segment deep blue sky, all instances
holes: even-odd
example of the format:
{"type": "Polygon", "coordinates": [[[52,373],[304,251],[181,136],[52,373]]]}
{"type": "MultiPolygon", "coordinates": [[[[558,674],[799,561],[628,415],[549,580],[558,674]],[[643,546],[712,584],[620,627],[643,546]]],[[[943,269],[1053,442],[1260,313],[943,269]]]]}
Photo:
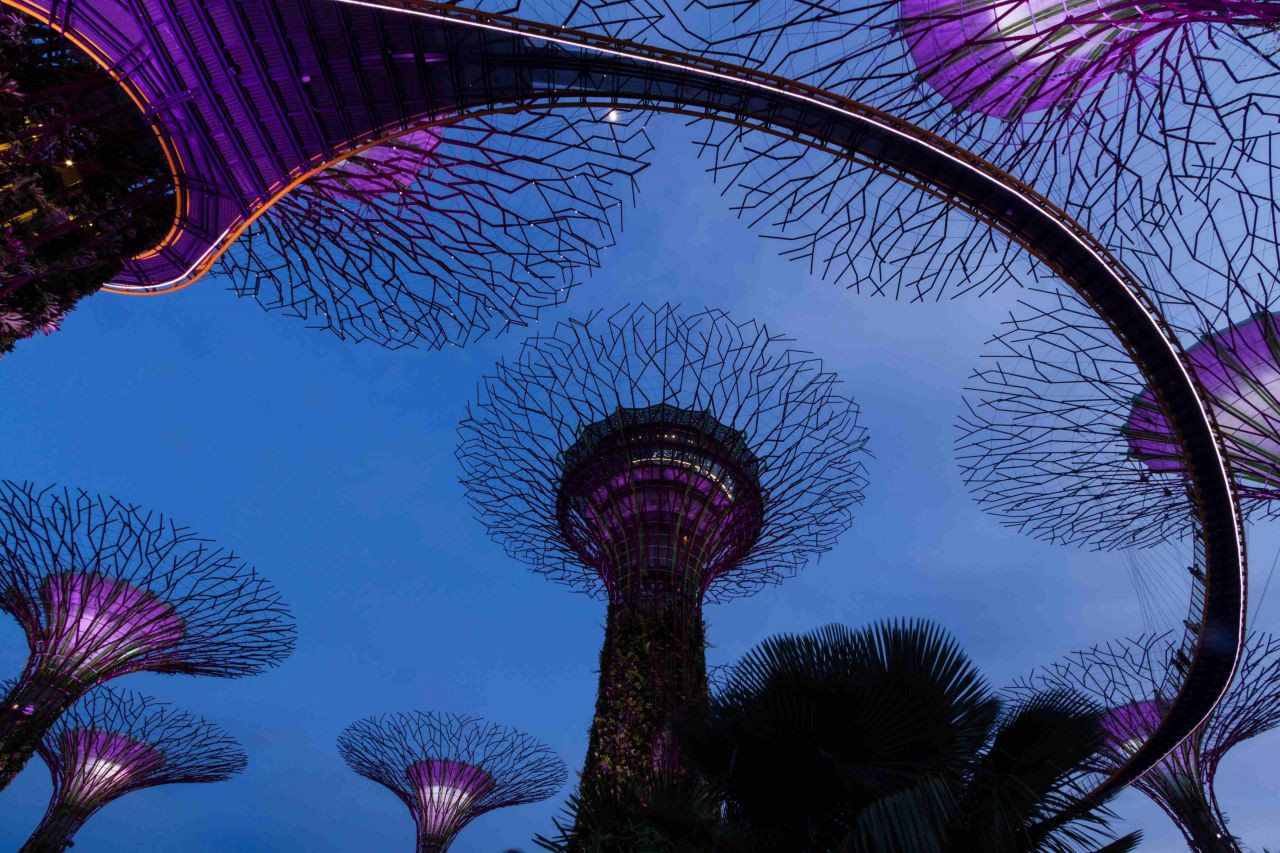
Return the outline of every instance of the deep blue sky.
{"type": "MultiPolygon", "coordinates": [[[[241,553],[278,585],[300,623],[299,649],[278,671],[241,681],[134,675],[117,683],[154,694],[219,723],[242,741],[251,756],[248,772],[228,783],[162,787],[128,795],[94,817],[76,840],[84,851],[347,851],[412,849],[411,818],[392,794],[346,769],[333,744],[345,724],[375,712],[416,709],[472,712],[541,737],[577,770],[592,714],[603,605],[530,573],[490,542],[463,502],[454,455],[455,427],[482,374],[524,338],[520,330],[457,352],[389,351],[347,344],[237,299],[213,276],[174,296],[144,299],[101,296],[86,302],[55,337],[28,343],[0,364],[0,445],[8,450],[0,476],[82,486],[158,509],[241,553]]],[[[1141,612],[1120,557],[1048,546],[1002,528],[979,511],[963,488],[951,450],[961,390],[983,344],[1019,293],[912,306],[851,294],[809,277],[734,220],[695,161],[678,124],[653,122],[651,130],[665,157],[643,178],[643,193],[606,265],[542,323],[639,300],[724,308],[738,318],[758,318],[823,358],[861,405],[873,450],[866,500],[836,549],[781,586],[709,610],[711,663],[729,662],[770,633],[904,616],[931,617],[951,629],[995,686],[1077,648],[1144,630],[1141,612]]],[[[1223,763],[1218,792],[1238,834],[1257,848],[1279,845],[1280,732],[1237,747],[1223,763]]],[[[490,813],[465,830],[453,849],[462,853],[524,848],[561,807],[556,801],[490,813]]],[[[0,798],[0,850],[16,849],[40,818],[51,787],[45,766],[36,760],[0,798]]],[[[1129,824],[1147,831],[1145,850],[1184,850],[1172,824],[1141,795],[1126,792],[1117,803],[1129,824]]],[[[0,676],[17,674],[27,651],[21,632],[0,620],[0,676]]],[[[1255,578],[1264,577],[1279,541],[1272,530],[1253,530],[1255,578]]],[[[1280,629],[1280,590],[1272,590],[1253,627],[1280,629]]]]}

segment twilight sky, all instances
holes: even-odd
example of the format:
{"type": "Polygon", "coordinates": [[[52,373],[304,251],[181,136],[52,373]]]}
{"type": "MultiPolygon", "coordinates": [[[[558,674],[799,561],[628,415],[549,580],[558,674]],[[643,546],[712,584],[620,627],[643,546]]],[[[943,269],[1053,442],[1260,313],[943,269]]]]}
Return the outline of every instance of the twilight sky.
{"type": "MultiPolygon", "coordinates": [[[[97,297],[84,302],[57,336],[26,343],[0,364],[0,445],[8,449],[0,476],[84,487],[153,508],[242,554],[278,586],[299,621],[299,650],[277,671],[238,681],[140,674],[118,680],[218,723],[243,742],[250,758],[248,772],[224,784],[168,786],[130,794],[99,812],[76,839],[83,851],[325,851],[412,850],[409,813],[390,792],[352,773],[339,758],[334,741],[345,724],[369,714],[412,709],[470,712],[526,731],[547,743],[576,771],[585,753],[604,607],[509,560],[471,516],[457,481],[455,428],[480,377],[525,337],[521,330],[455,352],[390,351],[348,344],[232,296],[215,275],[176,295],[156,298],[97,297]]],[[[642,177],[642,196],[601,269],[541,324],[641,300],[723,308],[739,319],[756,318],[822,358],[860,405],[870,434],[869,487],[854,524],[832,552],[777,588],[708,609],[711,664],[730,662],[769,634],[908,616],[933,618],[952,631],[995,687],[1072,650],[1148,629],[1120,556],[1049,546],[1003,528],[979,512],[961,483],[952,448],[962,389],[984,343],[1020,293],[914,306],[849,293],[810,277],[735,220],[693,156],[689,132],[670,120],[654,119],[649,129],[664,158],[642,177]]],[[[1279,846],[1280,732],[1238,746],[1223,762],[1217,789],[1235,832],[1254,848],[1279,846]]],[[[452,850],[464,853],[533,849],[532,835],[548,831],[563,797],[484,815],[463,832],[452,850]]],[[[48,772],[37,759],[0,798],[0,850],[17,849],[43,813],[50,790],[48,772]]],[[[1128,826],[1146,830],[1145,851],[1185,850],[1174,827],[1143,795],[1127,792],[1116,803],[1128,826]]],[[[1254,604],[1280,545],[1275,527],[1251,529],[1254,604]]],[[[18,674],[27,646],[15,622],[0,619],[0,678],[18,674]]],[[[1255,611],[1254,629],[1280,631],[1279,588],[1255,611]]]]}

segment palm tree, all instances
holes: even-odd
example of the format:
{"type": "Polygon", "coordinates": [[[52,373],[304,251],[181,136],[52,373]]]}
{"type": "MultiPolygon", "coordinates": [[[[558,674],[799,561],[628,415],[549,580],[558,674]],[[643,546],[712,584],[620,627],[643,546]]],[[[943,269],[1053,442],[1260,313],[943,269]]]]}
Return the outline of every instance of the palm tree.
{"type": "MultiPolygon", "coordinates": [[[[723,795],[725,820],[737,837],[750,838],[764,849],[799,851],[1070,851],[1088,849],[1107,839],[1110,815],[1101,805],[1076,816],[1066,813],[1082,791],[1086,762],[1102,744],[1101,711],[1082,697],[1063,692],[1045,693],[1008,706],[996,696],[954,640],[942,628],[927,622],[887,622],[857,631],[835,624],[804,635],[784,635],[764,641],[734,666],[703,719],[687,721],[681,729],[686,751],[710,787],[723,795]]],[[[1107,852],[1131,849],[1139,840],[1137,833],[1106,845],[1107,852]]]]}

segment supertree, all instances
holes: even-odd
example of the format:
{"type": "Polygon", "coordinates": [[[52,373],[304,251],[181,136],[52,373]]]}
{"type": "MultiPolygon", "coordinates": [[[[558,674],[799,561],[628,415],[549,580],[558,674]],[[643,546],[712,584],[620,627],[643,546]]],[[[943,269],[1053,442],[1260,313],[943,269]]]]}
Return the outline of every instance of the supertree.
{"type": "Polygon", "coordinates": [[[489,810],[545,800],[561,789],[567,780],[566,765],[548,749],[527,734],[490,723],[474,716],[415,711],[370,717],[349,725],[338,738],[338,748],[344,760],[355,772],[392,790],[408,807],[416,825],[416,848],[419,853],[443,853],[467,824],[489,810]]]}
{"type": "MultiPolygon", "coordinates": [[[[1101,0],[865,0],[792,4],[767,0],[726,4],[703,2],[671,11],[652,29],[692,51],[766,69],[857,99],[946,136],[1047,194],[1148,276],[1173,274],[1184,280],[1193,264],[1211,276],[1276,278],[1280,209],[1265,190],[1280,162],[1279,8],[1276,3],[1229,0],[1166,0],[1125,4],[1101,0]]],[[[781,242],[785,255],[806,261],[812,270],[852,287],[922,299],[990,290],[1043,273],[983,228],[953,215],[949,204],[865,173],[796,143],[737,128],[708,124],[701,143],[741,214],[781,242]]]]}
{"type": "Polygon", "coordinates": [[[294,649],[294,621],[273,587],[237,557],[158,514],[113,499],[70,490],[0,480],[0,608],[20,622],[31,650],[26,666],[0,705],[0,789],[22,769],[46,732],[65,711],[94,686],[129,673],[142,671],[234,677],[256,674],[282,661],[294,649]]]}
{"type": "MultiPolygon", "coordinates": [[[[1048,540],[1136,548],[1195,533],[1186,461],[1171,426],[1148,381],[1134,367],[1127,351],[1084,303],[1061,291],[1039,290],[1022,302],[984,352],[984,363],[972,378],[957,451],[967,480],[982,506],[1011,524],[1048,540]]],[[[1245,516],[1273,516],[1280,507],[1280,315],[1271,289],[1230,283],[1203,297],[1185,293],[1162,296],[1171,331],[1185,343],[1188,367],[1201,384],[1219,426],[1245,516]]]]}
{"type": "MultiPolygon", "coordinates": [[[[1242,850],[1238,841],[1231,835],[1214,791],[1214,780],[1221,758],[1238,743],[1280,726],[1280,638],[1255,632],[1249,636],[1235,678],[1213,716],[1133,783],[1175,821],[1192,850],[1202,853],[1242,850]]],[[[1109,774],[1125,764],[1159,724],[1169,707],[1189,662],[1184,642],[1174,633],[1111,642],[1074,654],[1034,673],[1011,687],[1011,693],[1028,695],[1042,689],[1068,689],[1088,695],[1109,709],[1102,722],[1109,739],[1096,757],[1095,772],[1109,774]]]]}
{"type": "Polygon", "coordinates": [[[791,348],[759,323],[737,323],[718,310],[683,315],[673,306],[641,306],[559,324],[551,334],[530,338],[513,361],[498,363],[460,427],[459,457],[468,498],[491,535],[534,570],[608,602],[598,695],[583,779],[584,790],[597,783],[619,786],[652,773],[681,772],[670,730],[673,719],[704,704],[708,695],[702,603],[751,594],[827,550],[849,523],[865,482],[862,461],[866,441],[854,402],[836,393],[835,379],[818,360],[791,348]]]}
{"type": "Polygon", "coordinates": [[[73,845],[72,839],[88,819],[109,802],[134,791],[160,784],[221,782],[244,770],[248,759],[238,743],[217,726],[157,700],[133,692],[99,686],[75,704],[48,731],[40,741],[39,752],[52,774],[54,791],[44,817],[20,853],[58,853],[73,845]]]}

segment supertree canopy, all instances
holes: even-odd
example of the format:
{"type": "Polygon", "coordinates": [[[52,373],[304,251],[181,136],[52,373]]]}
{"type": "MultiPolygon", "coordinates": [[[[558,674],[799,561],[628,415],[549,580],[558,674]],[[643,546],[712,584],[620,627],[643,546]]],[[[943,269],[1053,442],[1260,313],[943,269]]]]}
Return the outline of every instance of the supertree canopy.
{"type": "MultiPolygon", "coordinates": [[[[1280,313],[1262,311],[1233,326],[1208,334],[1186,351],[1192,367],[1211,398],[1215,414],[1226,438],[1240,492],[1252,502],[1270,502],[1280,496],[1280,313]]],[[[1124,430],[1132,455],[1155,473],[1184,473],[1186,466],[1167,420],[1149,388],[1134,399],[1124,430]]]]}
{"type": "MultiPolygon", "coordinates": [[[[1266,190],[1280,161],[1280,67],[1276,61],[1280,12],[1273,2],[1212,0],[1118,3],[1101,0],[866,0],[796,4],[765,0],[728,4],[704,2],[673,12],[653,28],[688,50],[770,70],[850,97],[937,132],[1042,191],[1144,274],[1186,276],[1194,264],[1212,276],[1277,276],[1279,207],[1266,190]]],[[[987,291],[1040,274],[1016,249],[954,214],[947,203],[868,174],[790,140],[770,138],[752,130],[708,124],[701,144],[741,214],[780,242],[784,254],[847,286],[921,300],[987,291]]]]}
{"type": "Polygon", "coordinates": [[[524,733],[489,723],[473,716],[420,712],[410,712],[371,717],[349,725],[337,741],[341,756],[354,771],[392,790],[408,806],[416,825],[416,849],[421,853],[443,853],[466,825],[479,816],[494,809],[544,800],[558,792],[568,779],[565,764],[546,747],[524,733]]]}
{"type": "Polygon", "coordinates": [[[779,580],[828,548],[851,521],[851,507],[861,499],[865,438],[854,402],[836,393],[834,376],[755,322],[737,323],[718,310],[687,314],[668,306],[626,308],[611,316],[562,323],[549,335],[530,338],[513,361],[500,363],[462,424],[459,454],[468,498],[494,538],[535,570],[608,601],[600,684],[583,782],[621,783],[648,773],[680,770],[669,730],[672,719],[705,703],[707,691],[702,603],[753,593],[765,584],[779,580]]]}
{"type": "Polygon", "coordinates": [[[22,849],[22,853],[59,853],[72,845],[72,839],[89,818],[108,803],[124,795],[143,788],[167,784],[223,781],[244,770],[248,760],[238,743],[217,726],[158,701],[132,692],[99,686],[78,702],[51,727],[41,740],[38,751],[52,773],[54,790],[44,818],[22,849]]]}
{"type": "Polygon", "coordinates": [[[601,250],[611,245],[649,146],[642,127],[616,110],[478,116],[410,132],[390,142],[368,148],[312,176],[252,224],[221,264],[236,293],[252,297],[269,310],[281,310],[350,340],[371,340],[388,347],[415,345],[434,349],[461,345],[485,333],[529,323],[542,308],[561,303],[581,274],[599,266],[601,250]]]}
{"type": "MultiPolygon", "coordinates": [[[[1161,807],[1178,825],[1191,849],[1199,853],[1240,852],[1240,843],[1229,832],[1226,819],[1214,792],[1214,780],[1220,760],[1233,746],[1280,725],[1280,638],[1254,632],[1249,636],[1234,681],[1213,716],[1133,784],[1161,807]]],[[[1030,694],[1042,689],[1069,689],[1090,696],[1109,709],[1102,722],[1109,739],[1096,757],[1096,772],[1109,774],[1128,762],[1166,714],[1188,662],[1182,639],[1174,634],[1150,635],[1131,640],[1117,641],[1074,654],[1035,673],[1012,688],[1014,694],[1030,694]]]]}
{"type": "MultiPolygon", "coordinates": [[[[1024,301],[989,345],[971,383],[958,451],[965,477],[983,507],[1016,526],[1042,538],[1110,547],[1137,547],[1187,535],[1195,527],[1185,459],[1165,412],[1124,348],[1084,303],[1062,292],[1037,291],[1024,301]]],[[[1208,404],[1222,432],[1225,449],[1246,515],[1274,515],[1280,479],[1280,345],[1274,299],[1268,291],[1232,284],[1203,299],[1185,293],[1165,300],[1172,333],[1186,342],[1187,366],[1205,390],[1208,404]]]]}
{"type": "Polygon", "coordinates": [[[96,291],[122,268],[126,259],[157,243],[175,217],[173,181],[158,140],[137,106],[111,76],[49,26],[0,9],[0,356],[11,349],[16,341],[40,332],[52,333],[79,299],[96,291]]]}
{"type": "Polygon", "coordinates": [[[139,671],[237,677],[259,673],[286,658],[296,642],[293,620],[274,588],[230,552],[215,547],[167,518],[109,498],[0,480],[0,608],[20,622],[31,649],[25,669],[0,706],[0,788],[20,771],[49,727],[91,687],[122,675],[139,671]]]}

